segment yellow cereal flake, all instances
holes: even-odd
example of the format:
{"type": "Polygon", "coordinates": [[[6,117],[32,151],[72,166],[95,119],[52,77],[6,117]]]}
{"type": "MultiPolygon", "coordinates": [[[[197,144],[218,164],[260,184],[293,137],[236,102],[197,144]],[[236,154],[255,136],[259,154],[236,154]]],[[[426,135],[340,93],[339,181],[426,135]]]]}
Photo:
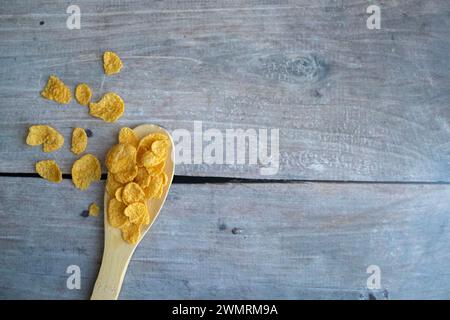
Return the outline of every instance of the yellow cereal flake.
{"type": "Polygon", "coordinates": [[[123,202],[122,195],[123,191],[123,187],[119,187],[116,191],[114,196],[116,197],[114,198],[121,202],[123,202]]]}
{"type": "Polygon", "coordinates": [[[110,197],[114,197],[117,190],[119,188],[123,186],[124,185],[118,182],[114,179],[113,174],[109,173],[107,178],[106,185],[106,190],[108,194],[110,197]]]}
{"type": "MultiPolygon", "coordinates": [[[[157,165],[163,161],[165,156],[166,152],[161,153],[160,148],[166,146],[164,141],[168,142],[168,138],[166,135],[159,133],[153,133],[155,134],[150,134],[141,139],[138,145],[137,154],[137,162],[138,166],[142,166],[149,167],[157,165]],[[157,141],[163,141],[160,143],[158,142],[155,150],[160,151],[156,154],[152,149],[152,145],[157,141]]],[[[168,149],[169,144],[167,144],[168,149]]]]}
{"type": "Polygon", "coordinates": [[[97,205],[96,203],[91,203],[88,209],[89,213],[90,216],[94,216],[94,217],[98,216],[100,209],[97,205]]]}
{"type": "Polygon", "coordinates": [[[148,167],[145,168],[148,173],[150,176],[154,176],[158,175],[163,172],[163,171],[165,167],[165,161],[162,161],[162,162],[154,166],[148,167]]]}
{"type": "Polygon", "coordinates": [[[162,196],[163,190],[163,179],[161,175],[157,175],[159,176],[152,177],[152,179],[148,187],[144,188],[145,198],[148,199],[158,199],[162,196]]]}
{"type": "Polygon", "coordinates": [[[119,138],[118,136],[119,143],[124,144],[129,144],[135,147],[136,149],[138,146],[139,140],[135,134],[133,130],[127,127],[122,127],[119,133],[119,138]]]}
{"type": "Polygon", "coordinates": [[[122,236],[125,241],[131,244],[136,244],[138,241],[140,237],[140,225],[129,222],[127,222],[127,223],[123,225],[121,229],[122,233],[122,236]]]}
{"type": "Polygon", "coordinates": [[[136,224],[140,225],[144,223],[144,221],[146,221],[148,214],[147,207],[145,203],[141,202],[136,202],[127,206],[125,210],[124,209],[124,214],[128,217],[130,222],[136,224]]]}
{"type": "Polygon", "coordinates": [[[61,80],[54,75],[51,75],[49,78],[45,87],[41,93],[42,97],[56,102],[62,104],[67,104],[71,101],[72,95],[69,87],[64,84],[61,80]]]}
{"type": "Polygon", "coordinates": [[[137,175],[138,171],[138,167],[136,165],[132,167],[127,169],[128,170],[118,172],[114,174],[114,178],[119,182],[125,184],[134,180],[137,175]]]}
{"type": "Polygon", "coordinates": [[[100,180],[101,176],[101,168],[99,160],[95,156],[91,154],[86,154],[79,159],[75,161],[72,167],[72,179],[74,184],[77,188],[82,190],[86,190],[92,182],[100,180]]]}
{"type": "Polygon", "coordinates": [[[154,142],[160,140],[168,140],[169,139],[167,135],[160,133],[152,133],[142,138],[139,142],[138,147],[142,147],[148,149],[146,150],[150,150],[153,143],[154,142]]]}
{"type": "Polygon", "coordinates": [[[121,60],[117,54],[113,52],[109,51],[105,51],[103,55],[103,63],[104,71],[106,75],[110,75],[119,73],[123,65],[121,60]]]}
{"type": "Polygon", "coordinates": [[[130,182],[123,188],[122,195],[122,199],[125,204],[130,204],[138,202],[141,202],[145,200],[145,196],[144,192],[140,186],[136,183],[134,182],[130,182]]]}
{"type": "Polygon", "coordinates": [[[47,180],[52,182],[59,183],[62,181],[62,174],[60,169],[56,162],[53,160],[44,160],[37,162],[35,166],[36,170],[37,173],[43,178],[47,180]]]}
{"type": "Polygon", "coordinates": [[[117,144],[111,148],[107,154],[106,159],[106,165],[108,169],[111,173],[116,173],[122,171],[127,171],[131,169],[135,166],[136,160],[136,148],[128,144],[117,144]]]}
{"type": "Polygon", "coordinates": [[[100,118],[107,122],[114,122],[118,120],[123,114],[124,110],[124,103],[121,97],[115,93],[111,92],[107,92],[97,103],[91,102],[89,104],[90,114],[95,117],[100,118]]]}
{"type": "Polygon", "coordinates": [[[116,228],[120,228],[121,227],[128,222],[128,218],[129,217],[125,216],[124,211],[126,207],[123,203],[114,198],[113,198],[109,201],[108,206],[108,221],[111,226],[116,228]]]}
{"type": "Polygon", "coordinates": [[[75,97],[78,103],[82,105],[87,106],[90,101],[92,96],[92,92],[90,87],[85,83],[81,83],[77,85],[75,91],[75,97]]]}
{"type": "Polygon", "coordinates": [[[142,155],[141,160],[143,166],[147,167],[151,167],[155,166],[159,164],[165,160],[165,157],[161,155],[156,154],[152,151],[147,151],[142,155]]]}
{"type": "Polygon", "coordinates": [[[136,177],[134,178],[134,182],[135,182],[142,188],[144,188],[148,186],[151,180],[151,176],[150,175],[145,167],[139,167],[138,170],[136,177]]]}
{"type": "Polygon", "coordinates": [[[27,144],[32,146],[43,145],[42,148],[44,152],[52,152],[57,150],[61,148],[64,143],[64,138],[58,131],[53,128],[49,126],[43,125],[35,125],[30,127],[26,140],[27,144]]]}
{"type": "Polygon", "coordinates": [[[76,128],[73,130],[72,137],[72,144],[71,151],[75,154],[80,154],[84,152],[87,146],[88,140],[87,134],[83,128],[76,128]]]}
{"type": "Polygon", "coordinates": [[[164,186],[168,185],[168,178],[166,173],[164,172],[161,173],[162,181],[162,186],[164,186]]]}
{"type": "Polygon", "coordinates": [[[158,140],[154,142],[153,142],[151,146],[151,151],[157,155],[165,156],[168,150],[169,146],[169,141],[167,140],[158,140]]]}

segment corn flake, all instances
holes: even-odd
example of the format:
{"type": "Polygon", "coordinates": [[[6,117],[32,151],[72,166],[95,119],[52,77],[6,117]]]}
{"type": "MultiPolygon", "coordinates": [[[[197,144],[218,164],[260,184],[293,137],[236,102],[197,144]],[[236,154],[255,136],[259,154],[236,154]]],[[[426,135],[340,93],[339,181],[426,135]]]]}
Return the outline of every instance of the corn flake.
{"type": "Polygon", "coordinates": [[[141,187],[136,183],[134,182],[130,182],[123,188],[122,195],[122,199],[125,204],[131,204],[144,201],[145,199],[145,194],[141,187]]]}
{"type": "Polygon", "coordinates": [[[128,217],[130,222],[133,223],[140,225],[147,219],[148,213],[146,204],[142,202],[136,202],[127,206],[125,210],[124,209],[124,214],[128,217]]]}
{"type": "Polygon", "coordinates": [[[113,198],[109,201],[108,206],[108,221],[111,226],[116,228],[120,228],[128,222],[128,218],[129,217],[125,216],[124,211],[126,207],[123,203],[114,198],[113,198]]]}
{"type": "Polygon", "coordinates": [[[163,190],[163,179],[161,175],[160,175],[152,177],[151,182],[148,187],[144,188],[145,198],[148,199],[158,199],[162,196],[163,190]]]}
{"type": "Polygon", "coordinates": [[[121,97],[115,93],[111,92],[107,92],[97,103],[91,102],[89,103],[90,113],[92,116],[100,118],[107,122],[114,122],[118,120],[123,114],[124,110],[124,103],[121,97]]]}
{"type": "Polygon", "coordinates": [[[103,63],[104,71],[106,75],[110,75],[119,73],[123,65],[121,60],[117,54],[113,52],[109,51],[105,51],[103,55],[103,63]]]}
{"type": "Polygon", "coordinates": [[[127,171],[131,169],[135,166],[136,160],[136,148],[128,144],[117,144],[111,148],[108,153],[106,157],[106,165],[109,171],[112,173],[127,171]]]}
{"type": "Polygon", "coordinates": [[[137,175],[134,180],[141,188],[145,188],[146,187],[150,184],[151,178],[151,177],[146,168],[142,167],[139,167],[138,170],[137,175]]]}
{"type": "Polygon", "coordinates": [[[114,196],[115,198],[116,199],[121,202],[123,202],[122,195],[123,191],[123,187],[119,187],[116,191],[114,196]]]}
{"type": "Polygon", "coordinates": [[[152,151],[148,151],[144,153],[141,158],[141,163],[146,167],[151,167],[155,166],[159,164],[165,160],[165,156],[156,154],[152,151]]]}
{"type": "Polygon", "coordinates": [[[166,156],[169,146],[169,141],[167,140],[156,140],[158,141],[154,141],[151,146],[151,151],[157,155],[164,156],[166,156]]]}
{"type": "Polygon", "coordinates": [[[136,165],[124,171],[121,171],[114,174],[114,178],[119,182],[125,184],[134,180],[137,175],[138,171],[138,167],[136,165]]]}
{"type": "Polygon", "coordinates": [[[111,173],[109,173],[107,178],[106,185],[106,190],[109,196],[114,197],[117,190],[119,188],[123,186],[124,185],[116,181],[111,173]]]}
{"type": "Polygon", "coordinates": [[[43,125],[35,125],[30,127],[26,140],[27,144],[32,146],[43,145],[42,148],[44,152],[52,152],[57,150],[61,148],[64,143],[64,138],[58,131],[53,128],[49,126],[43,125]]]}
{"type": "Polygon", "coordinates": [[[162,162],[154,166],[149,167],[145,167],[145,168],[147,172],[150,176],[154,176],[158,175],[163,172],[163,171],[165,167],[165,161],[162,161],[162,162]]]}
{"type": "Polygon", "coordinates": [[[85,151],[86,147],[87,147],[88,139],[87,135],[84,129],[82,128],[76,128],[73,130],[72,137],[72,144],[71,151],[75,154],[80,154],[85,151]]]}
{"type": "Polygon", "coordinates": [[[96,203],[91,203],[88,209],[89,213],[90,216],[94,216],[94,217],[98,216],[100,209],[97,205],[96,203]]]}
{"type": "Polygon", "coordinates": [[[101,168],[99,160],[91,154],[87,154],[75,161],[72,167],[72,179],[74,184],[78,189],[85,190],[88,188],[91,182],[100,180],[101,176],[101,168]]]}
{"type": "Polygon", "coordinates": [[[92,92],[90,87],[85,83],[81,83],[77,85],[75,91],[75,97],[78,103],[82,105],[87,106],[90,101],[92,96],[92,92]]]}
{"type": "Polygon", "coordinates": [[[168,184],[168,178],[166,173],[164,172],[161,173],[162,180],[162,184],[163,186],[167,186],[168,184]]]}
{"type": "Polygon", "coordinates": [[[166,135],[159,133],[153,133],[155,134],[150,134],[141,139],[138,145],[137,152],[137,162],[138,166],[144,166],[144,161],[147,161],[147,166],[151,166],[152,161],[154,166],[163,160],[163,157],[153,153],[151,149],[152,145],[155,141],[163,140],[168,140],[168,137],[166,135]],[[157,161],[160,160],[161,158],[161,161],[157,161]]]}
{"type": "Polygon", "coordinates": [[[119,138],[118,136],[119,143],[124,144],[129,144],[137,148],[138,146],[139,141],[133,130],[127,127],[122,127],[119,133],[119,138]]]}
{"type": "Polygon", "coordinates": [[[48,80],[47,84],[41,93],[42,97],[56,102],[62,104],[67,104],[71,101],[72,95],[69,87],[64,84],[61,80],[54,75],[51,75],[48,80]]]}
{"type": "Polygon", "coordinates": [[[53,160],[44,160],[36,163],[35,168],[36,168],[36,172],[43,178],[47,180],[52,182],[59,183],[62,181],[62,174],[60,169],[56,162],[53,160]]]}
{"type": "Polygon", "coordinates": [[[140,237],[140,225],[129,222],[127,222],[127,223],[123,225],[121,229],[122,233],[122,236],[125,241],[131,244],[136,244],[138,241],[140,237]]]}

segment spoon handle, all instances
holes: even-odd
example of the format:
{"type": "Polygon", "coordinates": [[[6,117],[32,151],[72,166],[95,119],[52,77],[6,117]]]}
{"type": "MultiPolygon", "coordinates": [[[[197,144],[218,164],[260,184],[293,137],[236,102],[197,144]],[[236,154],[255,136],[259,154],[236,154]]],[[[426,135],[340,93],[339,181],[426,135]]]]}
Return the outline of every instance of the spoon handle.
{"type": "Polygon", "coordinates": [[[128,265],[134,250],[134,246],[129,245],[122,241],[115,241],[112,239],[105,239],[105,246],[100,270],[92,293],[91,300],[115,300],[118,298],[128,265]],[[112,240],[114,241],[107,241],[112,240]]]}

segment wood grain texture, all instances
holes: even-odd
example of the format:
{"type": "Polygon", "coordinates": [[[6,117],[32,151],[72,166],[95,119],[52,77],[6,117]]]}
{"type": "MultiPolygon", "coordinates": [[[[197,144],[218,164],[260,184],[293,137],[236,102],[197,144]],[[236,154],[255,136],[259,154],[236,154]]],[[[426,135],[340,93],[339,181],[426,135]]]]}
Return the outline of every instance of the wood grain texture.
{"type": "MultiPolygon", "coordinates": [[[[217,298],[245,298],[264,299],[269,298],[306,299],[315,298],[356,299],[447,298],[450,291],[450,236],[448,220],[450,185],[380,184],[292,183],[270,184],[173,184],[166,204],[152,229],[137,249],[130,263],[120,298],[124,299],[217,298]],[[381,290],[371,291],[366,289],[366,267],[377,264],[381,269],[381,290]]],[[[103,183],[94,184],[87,193],[76,190],[67,179],[57,186],[36,178],[0,177],[0,298],[89,299],[100,264],[103,238],[103,216],[84,218],[79,215],[93,201],[102,204],[103,183]],[[81,290],[66,290],[66,268],[73,264],[80,266],[82,274],[81,290]]]]}
{"type": "MultiPolygon", "coordinates": [[[[79,126],[91,129],[95,133],[87,149],[102,158],[120,126],[154,122],[169,129],[184,128],[192,130],[194,120],[202,120],[205,128],[280,128],[281,167],[276,179],[387,181],[450,181],[450,128],[449,124],[450,74],[449,51],[450,3],[444,0],[424,1],[418,0],[382,1],[382,30],[367,30],[366,25],[368,2],[354,0],[286,1],[100,1],[77,1],[82,13],[81,30],[67,30],[65,6],[45,1],[10,1],[2,1],[0,13],[0,172],[34,172],[34,162],[44,157],[40,151],[25,146],[24,139],[29,125],[39,123],[52,124],[69,138],[72,127],[79,126]],[[48,76],[55,73],[73,88],[79,82],[87,82],[93,89],[95,99],[110,90],[117,91],[126,101],[126,115],[116,124],[107,124],[89,116],[87,109],[73,102],[68,106],[59,106],[38,97],[48,76]],[[118,52],[125,64],[123,72],[113,77],[103,76],[100,58],[103,51],[108,49],[118,52]]],[[[261,178],[257,166],[217,165],[178,165],[176,175],[261,178]]],[[[67,174],[74,159],[67,145],[54,156],[67,174]]]]}

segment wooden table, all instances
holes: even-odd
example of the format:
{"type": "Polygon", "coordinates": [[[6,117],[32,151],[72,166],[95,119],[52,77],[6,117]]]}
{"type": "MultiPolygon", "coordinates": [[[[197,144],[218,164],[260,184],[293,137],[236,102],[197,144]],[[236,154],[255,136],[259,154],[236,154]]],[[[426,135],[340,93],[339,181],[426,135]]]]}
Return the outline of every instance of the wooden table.
{"type": "Polygon", "coordinates": [[[154,122],[171,130],[184,128],[192,132],[194,121],[202,121],[203,129],[257,128],[280,129],[280,169],[275,176],[261,176],[258,165],[178,164],[175,182],[161,215],[132,258],[120,297],[124,299],[212,298],[365,299],[449,298],[450,286],[450,105],[450,2],[443,0],[376,1],[381,9],[381,30],[369,30],[366,26],[368,2],[351,0],[185,1],[76,1],[81,10],[81,29],[67,29],[67,3],[3,0],[0,11],[0,298],[88,299],[100,265],[103,242],[103,216],[83,218],[79,215],[92,202],[102,203],[104,180],[91,186],[88,192],[77,191],[70,180],[70,167],[77,157],[70,152],[70,133],[75,126],[92,130],[88,151],[103,160],[120,127],[154,122]],[[78,82],[87,82],[93,88],[95,100],[109,90],[119,93],[126,102],[125,115],[114,125],[89,116],[88,109],[74,102],[62,107],[38,96],[50,74],[56,74],[73,88],[78,82]],[[63,148],[50,155],[24,144],[29,125],[50,124],[63,133],[67,141],[63,148]],[[66,174],[62,184],[51,184],[34,174],[35,161],[55,158],[66,174]],[[117,52],[124,59],[124,71],[113,77],[104,77],[100,56],[105,49],[117,52]],[[81,271],[81,290],[66,288],[67,266],[78,265],[81,271]],[[368,266],[378,266],[381,273],[379,288],[367,287],[368,266]]]}

